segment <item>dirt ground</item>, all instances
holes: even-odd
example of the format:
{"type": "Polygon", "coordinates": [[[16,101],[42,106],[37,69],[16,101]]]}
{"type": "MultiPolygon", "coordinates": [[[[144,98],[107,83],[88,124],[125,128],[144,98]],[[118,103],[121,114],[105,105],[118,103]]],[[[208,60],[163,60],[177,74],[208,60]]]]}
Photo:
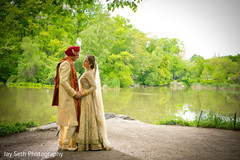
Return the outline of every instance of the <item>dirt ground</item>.
{"type": "Polygon", "coordinates": [[[191,127],[156,125],[147,124],[134,120],[124,120],[120,118],[112,118],[107,120],[108,136],[113,148],[109,151],[90,151],[80,152],[58,151],[57,130],[53,129],[42,131],[34,131],[16,134],[6,137],[0,137],[0,159],[46,159],[55,160],[53,159],[71,160],[75,159],[82,160],[240,160],[240,132],[236,131],[216,129],[198,128],[191,127]]]}

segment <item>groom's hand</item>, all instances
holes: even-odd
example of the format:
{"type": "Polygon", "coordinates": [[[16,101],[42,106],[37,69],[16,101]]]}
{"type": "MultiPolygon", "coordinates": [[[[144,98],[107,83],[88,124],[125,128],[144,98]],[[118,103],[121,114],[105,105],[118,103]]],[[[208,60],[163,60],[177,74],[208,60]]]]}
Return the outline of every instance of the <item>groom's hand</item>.
{"type": "Polygon", "coordinates": [[[79,90],[74,96],[74,98],[78,98],[77,99],[81,97],[81,92],[79,90]]]}

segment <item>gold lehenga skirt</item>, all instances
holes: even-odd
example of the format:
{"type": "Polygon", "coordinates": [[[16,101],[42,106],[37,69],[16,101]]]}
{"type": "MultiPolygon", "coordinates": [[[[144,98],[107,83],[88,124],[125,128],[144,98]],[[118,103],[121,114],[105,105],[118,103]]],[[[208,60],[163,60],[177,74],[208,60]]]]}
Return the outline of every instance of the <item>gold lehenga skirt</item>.
{"type": "Polygon", "coordinates": [[[82,98],[81,99],[81,110],[80,123],[79,132],[76,132],[73,138],[73,145],[78,147],[78,151],[99,150],[103,149],[102,139],[100,135],[99,128],[96,117],[96,105],[94,101],[93,95],[92,93],[82,98]]]}

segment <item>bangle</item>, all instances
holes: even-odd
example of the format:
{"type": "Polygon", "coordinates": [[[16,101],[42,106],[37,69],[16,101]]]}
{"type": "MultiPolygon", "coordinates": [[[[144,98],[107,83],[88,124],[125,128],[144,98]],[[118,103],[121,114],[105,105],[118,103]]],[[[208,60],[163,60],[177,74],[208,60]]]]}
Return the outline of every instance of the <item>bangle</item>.
{"type": "Polygon", "coordinates": [[[84,96],[88,95],[88,91],[87,90],[83,92],[81,92],[82,96],[84,96]]]}

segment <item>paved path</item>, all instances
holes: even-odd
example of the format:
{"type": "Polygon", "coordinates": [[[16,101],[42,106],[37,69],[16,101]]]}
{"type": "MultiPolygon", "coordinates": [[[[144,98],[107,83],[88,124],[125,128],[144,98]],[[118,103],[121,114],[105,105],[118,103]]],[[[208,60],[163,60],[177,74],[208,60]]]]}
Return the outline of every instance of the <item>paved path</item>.
{"type": "Polygon", "coordinates": [[[12,154],[11,159],[39,159],[44,158],[39,156],[39,154],[51,154],[47,159],[53,159],[72,160],[76,159],[81,160],[240,160],[240,132],[236,131],[216,129],[198,128],[191,127],[156,125],[147,124],[134,120],[125,120],[116,117],[107,120],[108,136],[113,148],[111,151],[106,151],[70,152],[66,151],[62,152],[57,151],[58,144],[56,135],[57,131],[55,127],[49,130],[41,131],[34,131],[17,134],[6,137],[0,137],[0,159],[8,159],[7,155],[12,154]],[[50,157],[57,154],[55,157],[50,157]]]}

